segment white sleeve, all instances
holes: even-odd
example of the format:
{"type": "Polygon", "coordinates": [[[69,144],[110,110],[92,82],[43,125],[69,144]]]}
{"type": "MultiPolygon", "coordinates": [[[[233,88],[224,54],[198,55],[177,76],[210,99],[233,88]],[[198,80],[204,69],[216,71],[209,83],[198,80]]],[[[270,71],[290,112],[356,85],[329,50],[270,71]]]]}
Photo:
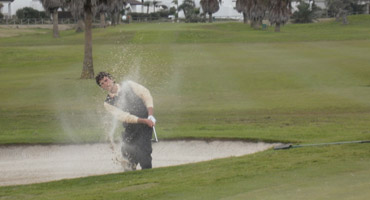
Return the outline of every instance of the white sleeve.
{"type": "Polygon", "coordinates": [[[149,90],[143,86],[137,83],[132,81],[128,81],[128,82],[134,93],[140,97],[143,101],[147,108],[148,107],[152,107],[153,109],[153,99],[151,95],[149,90]]]}
{"type": "Polygon", "coordinates": [[[114,106],[109,104],[106,102],[104,102],[104,106],[107,111],[109,112],[120,121],[128,123],[138,123],[138,117],[127,112],[125,112],[118,108],[114,106]]]}

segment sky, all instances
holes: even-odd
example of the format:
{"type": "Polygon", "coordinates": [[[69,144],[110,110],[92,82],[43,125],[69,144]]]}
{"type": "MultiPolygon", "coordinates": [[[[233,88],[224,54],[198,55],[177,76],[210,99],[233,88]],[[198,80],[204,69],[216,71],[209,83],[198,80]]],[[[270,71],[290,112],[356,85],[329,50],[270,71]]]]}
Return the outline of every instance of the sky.
{"type": "MultiPolygon", "coordinates": [[[[41,3],[40,4],[39,0],[14,0],[11,4],[11,14],[14,15],[15,15],[16,11],[21,8],[26,7],[31,7],[38,10],[43,10],[41,3]]],[[[2,3],[4,4],[4,8],[2,9],[2,13],[7,14],[8,12],[8,4],[6,3],[2,3]]]]}

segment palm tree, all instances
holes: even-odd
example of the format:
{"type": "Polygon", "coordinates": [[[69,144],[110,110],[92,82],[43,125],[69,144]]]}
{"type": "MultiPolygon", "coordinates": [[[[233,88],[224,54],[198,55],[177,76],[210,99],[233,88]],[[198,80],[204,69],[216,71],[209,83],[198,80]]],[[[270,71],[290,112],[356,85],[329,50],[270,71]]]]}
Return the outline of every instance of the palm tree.
{"type": "Polygon", "coordinates": [[[255,8],[254,4],[257,2],[254,0],[239,0],[237,3],[237,7],[243,12],[244,22],[245,23],[247,23],[247,19],[249,19],[251,22],[251,27],[255,27],[256,22],[254,20],[256,19],[252,18],[253,7],[254,8],[255,8]]]}
{"type": "Polygon", "coordinates": [[[59,37],[58,22],[58,9],[64,7],[65,5],[65,0],[40,0],[42,5],[46,11],[47,12],[52,13],[53,23],[53,36],[54,38],[58,38],[59,37]]]}
{"type": "Polygon", "coordinates": [[[84,20],[82,19],[85,17],[78,17],[77,20],[77,24],[75,32],[80,33],[80,32],[84,32],[85,28],[84,20]]]}
{"type": "Polygon", "coordinates": [[[341,17],[342,19],[342,23],[344,24],[348,24],[347,16],[352,2],[352,4],[356,2],[356,0],[326,0],[325,3],[328,9],[329,9],[335,12],[337,22],[338,20],[339,22],[341,17]]]}
{"type": "Polygon", "coordinates": [[[145,1],[143,5],[147,7],[147,15],[149,12],[149,8],[152,3],[151,1],[145,1]]]}
{"type": "Polygon", "coordinates": [[[115,25],[120,23],[120,13],[123,9],[123,4],[124,4],[123,0],[110,0],[110,2],[108,6],[108,12],[110,13],[112,20],[112,24],[115,25]]]}
{"type": "MultiPolygon", "coordinates": [[[[77,20],[77,24],[75,32],[79,33],[80,32],[84,32],[85,28],[84,19],[84,13],[82,12],[74,12],[76,11],[72,10],[76,8],[72,7],[70,8],[69,8],[74,19],[77,20]]],[[[68,8],[68,3],[67,6],[68,8]]]]}
{"type": "Polygon", "coordinates": [[[222,0],[200,0],[200,4],[202,8],[204,13],[207,13],[209,16],[209,22],[212,23],[212,14],[217,12],[218,11],[220,7],[219,5],[221,4],[222,0]]]}
{"type": "Polygon", "coordinates": [[[157,5],[162,2],[158,1],[155,0],[152,2],[153,6],[153,10],[154,8],[153,12],[155,13],[155,8],[159,6],[157,5]]]}
{"type": "Polygon", "coordinates": [[[178,4],[178,0],[173,0],[172,3],[176,5],[176,10],[175,21],[179,20],[178,19],[178,9],[179,5],[178,4]]]}
{"type": "Polygon", "coordinates": [[[105,14],[107,13],[108,9],[107,5],[105,4],[100,4],[97,8],[97,13],[99,13],[100,17],[100,26],[101,28],[105,28],[106,27],[105,14]]]}
{"type": "Polygon", "coordinates": [[[291,14],[291,0],[271,0],[269,6],[269,20],[272,25],[275,24],[275,32],[280,32],[280,25],[283,25],[288,21],[291,14]]]}
{"type": "Polygon", "coordinates": [[[248,20],[247,14],[244,8],[243,4],[244,0],[237,0],[236,3],[236,4],[235,8],[238,12],[243,14],[243,20],[244,24],[247,24],[248,20]]]}
{"type": "Polygon", "coordinates": [[[144,10],[144,0],[141,0],[141,13],[145,12],[144,11],[143,8],[144,10]]]}
{"type": "Polygon", "coordinates": [[[249,17],[251,21],[251,26],[256,29],[260,28],[260,27],[262,24],[262,20],[264,19],[266,11],[267,11],[268,7],[268,0],[251,0],[251,6],[249,12],[249,17]]]}
{"type": "Polygon", "coordinates": [[[81,75],[81,79],[90,79],[94,78],[94,73],[92,53],[92,21],[94,14],[97,10],[97,6],[104,3],[108,5],[111,3],[111,0],[66,0],[71,11],[75,16],[79,16],[83,15],[84,16],[85,26],[85,43],[84,56],[83,67],[81,75]]]}
{"type": "Polygon", "coordinates": [[[194,13],[194,10],[196,7],[194,0],[184,0],[182,4],[178,6],[178,11],[181,11],[181,9],[184,13],[186,20],[190,20],[190,19],[194,13]]]}

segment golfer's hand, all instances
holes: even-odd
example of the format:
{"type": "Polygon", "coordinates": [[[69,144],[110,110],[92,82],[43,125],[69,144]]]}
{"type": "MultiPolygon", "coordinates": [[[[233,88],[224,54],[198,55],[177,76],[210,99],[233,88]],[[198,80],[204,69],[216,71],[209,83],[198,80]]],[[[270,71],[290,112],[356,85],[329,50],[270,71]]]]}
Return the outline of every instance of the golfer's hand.
{"type": "Polygon", "coordinates": [[[155,124],[156,122],[156,120],[153,115],[149,115],[148,118],[150,120],[155,124]]]}
{"type": "Polygon", "coordinates": [[[151,121],[153,120],[147,119],[146,120],[147,122],[146,123],[148,126],[152,128],[154,125],[155,127],[155,122],[151,121]]]}

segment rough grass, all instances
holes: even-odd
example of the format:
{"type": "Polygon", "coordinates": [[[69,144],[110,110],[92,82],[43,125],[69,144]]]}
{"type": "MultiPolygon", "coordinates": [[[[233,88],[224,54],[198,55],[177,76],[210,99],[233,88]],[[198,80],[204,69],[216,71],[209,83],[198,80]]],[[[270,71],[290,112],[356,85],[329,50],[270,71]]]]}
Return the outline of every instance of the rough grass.
{"type": "MultiPolygon", "coordinates": [[[[239,23],[187,24],[133,24],[94,30],[94,63],[96,71],[106,70],[112,72],[120,80],[128,78],[135,80],[150,88],[155,99],[155,111],[158,121],[157,130],[160,139],[189,137],[212,138],[236,138],[254,140],[308,143],[360,140],[369,140],[370,130],[370,79],[369,56],[370,52],[369,15],[350,17],[350,25],[346,26],[333,22],[300,25],[292,24],[284,26],[281,33],[276,33],[270,28],[266,31],[257,31],[239,23]]],[[[294,149],[287,151],[268,151],[254,155],[175,167],[25,186],[0,188],[0,199],[119,199],[123,198],[134,199],[321,199],[364,199],[368,196],[369,160],[369,144],[294,149]]],[[[26,34],[18,37],[0,38],[0,114],[0,144],[27,143],[59,143],[104,141],[107,128],[102,102],[105,95],[95,84],[94,80],[79,80],[83,56],[83,35],[63,30],[59,39],[53,39],[49,33],[26,34]]]]}

